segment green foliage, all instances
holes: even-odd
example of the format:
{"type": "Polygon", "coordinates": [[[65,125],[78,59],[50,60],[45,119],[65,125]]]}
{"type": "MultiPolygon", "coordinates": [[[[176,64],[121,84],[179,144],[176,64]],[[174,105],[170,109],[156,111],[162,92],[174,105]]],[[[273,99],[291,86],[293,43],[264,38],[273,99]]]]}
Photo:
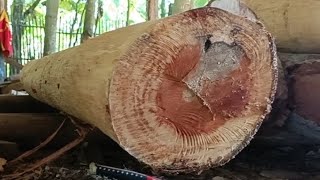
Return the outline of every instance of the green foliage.
{"type": "Polygon", "coordinates": [[[59,8],[69,12],[75,11],[77,13],[81,13],[85,8],[86,0],[61,0],[60,3],[59,8]]]}
{"type": "Polygon", "coordinates": [[[207,5],[208,1],[209,0],[194,0],[194,3],[195,7],[202,7],[206,5],[207,5]]]}

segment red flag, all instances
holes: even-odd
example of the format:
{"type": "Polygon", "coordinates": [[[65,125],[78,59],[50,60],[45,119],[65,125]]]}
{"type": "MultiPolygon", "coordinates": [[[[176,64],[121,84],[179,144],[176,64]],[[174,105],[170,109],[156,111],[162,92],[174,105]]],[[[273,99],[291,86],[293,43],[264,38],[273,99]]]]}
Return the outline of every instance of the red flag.
{"type": "Polygon", "coordinates": [[[13,52],[12,41],[12,34],[10,29],[9,20],[7,13],[4,9],[1,13],[0,18],[0,41],[2,54],[6,57],[8,57],[12,56],[13,52]]]}

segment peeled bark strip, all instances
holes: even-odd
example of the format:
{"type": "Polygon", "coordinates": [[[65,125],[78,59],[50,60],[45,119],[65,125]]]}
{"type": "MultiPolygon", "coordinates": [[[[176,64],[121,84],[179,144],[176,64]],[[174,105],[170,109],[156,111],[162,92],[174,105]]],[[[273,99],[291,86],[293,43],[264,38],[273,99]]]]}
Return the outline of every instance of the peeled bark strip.
{"type": "Polygon", "coordinates": [[[144,23],[112,31],[90,40],[79,46],[30,62],[23,68],[21,80],[26,90],[34,97],[97,127],[123,147],[127,152],[155,169],[168,172],[184,172],[200,170],[210,166],[222,165],[234,157],[241,149],[247,145],[259,127],[263,118],[269,111],[275,92],[277,73],[277,63],[275,47],[271,37],[261,25],[218,9],[208,7],[189,11],[163,19],[144,23]]]}

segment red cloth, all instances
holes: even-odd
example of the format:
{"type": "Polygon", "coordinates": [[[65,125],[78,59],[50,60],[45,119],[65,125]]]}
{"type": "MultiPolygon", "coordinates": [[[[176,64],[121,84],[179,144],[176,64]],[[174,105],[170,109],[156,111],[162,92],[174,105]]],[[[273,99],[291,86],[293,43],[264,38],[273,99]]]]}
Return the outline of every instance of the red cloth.
{"type": "Polygon", "coordinates": [[[10,29],[9,20],[7,13],[4,9],[1,13],[0,18],[0,41],[2,54],[6,57],[8,57],[12,56],[13,52],[12,41],[12,34],[10,29]]]}

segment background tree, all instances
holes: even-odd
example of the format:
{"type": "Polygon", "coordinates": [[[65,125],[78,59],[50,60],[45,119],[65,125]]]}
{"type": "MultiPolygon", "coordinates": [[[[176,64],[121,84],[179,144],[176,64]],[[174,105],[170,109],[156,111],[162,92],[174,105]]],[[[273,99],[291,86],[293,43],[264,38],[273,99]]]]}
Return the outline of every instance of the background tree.
{"type": "Polygon", "coordinates": [[[147,0],[147,20],[153,20],[158,19],[158,0],[147,0]]]}
{"type": "Polygon", "coordinates": [[[127,13],[126,22],[126,26],[129,26],[130,24],[130,15],[131,11],[130,13],[131,9],[131,0],[127,0],[127,13]]]}
{"type": "Polygon", "coordinates": [[[161,0],[160,9],[161,13],[160,14],[161,18],[165,17],[166,15],[166,0],[161,0]]]}
{"type": "Polygon", "coordinates": [[[83,42],[84,41],[94,36],[94,30],[93,30],[95,23],[95,14],[96,4],[96,0],[87,0],[86,4],[85,13],[84,25],[82,37],[81,41],[83,42]]]}
{"type": "Polygon", "coordinates": [[[47,55],[55,52],[56,50],[56,38],[57,24],[57,20],[59,5],[59,0],[47,0],[46,3],[46,17],[45,29],[44,48],[44,55],[47,55]]]}
{"type": "MultiPolygon", "coordinates": [[[[13,41],[14,57],[20,57],[22,56],[21,51],[22,47],[22,43],[21,39],[22,39],[24,22],[23,13],[25,2],[25,0],[14,0],[12,6],[12,15],[10,19],[11,19],[12,25],[12,31],[13,37],[12,35],[13,41]]],[[[11,68],[12,73],[17,73],[15,69],[13,68],[11,68]]]]}

